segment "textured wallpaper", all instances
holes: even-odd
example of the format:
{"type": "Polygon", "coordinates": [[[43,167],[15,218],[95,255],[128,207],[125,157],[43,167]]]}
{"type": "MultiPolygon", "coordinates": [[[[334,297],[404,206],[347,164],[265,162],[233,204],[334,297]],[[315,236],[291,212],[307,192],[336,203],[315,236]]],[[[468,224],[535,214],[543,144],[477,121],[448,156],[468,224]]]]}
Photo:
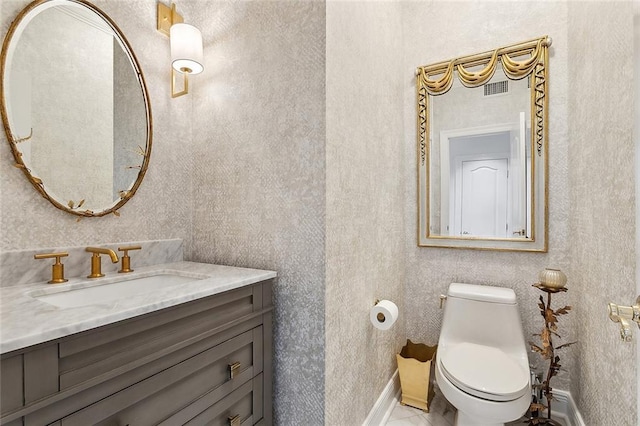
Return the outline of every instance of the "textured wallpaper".
{"type": "MultiPolygon", "coordinates": [[[[530,286],[544,267],[559,267],[567,272],[569,291],[553,303],[574,305],[574,311],[559,324],[564,341],[578,340],[580,344],[562,354],[564,370],[554,382],[556,388],[571,390],[588,425],[636,424],[638,418],[635,403],[634,348],[619,341],[617,326],[606,318],[606,302],[631,303],[635,298],[634,280],[636,261],[631,123],[631,12],[626,4],[522,1],[488,2],[410,1],[368,2],[184,0],[177,5],[187,21],[201,28],[205,45],[205,72],[191,79],[191,95],[171,100],[169,93],[169,40],[156,31],[156,0],[93,0],[118,23],[136,53],[146,79],[152,108],[154,138],[150,169],[135,197],[120,210],[121,216],[80,220],[56,209],[38,195],[14,164],[3,132],[0,136],[0,251],[175,238],[184,239],[185,259],[276,270],[279,275],[275,290],[275,422],[280,425],[361,425],[395,368],[393,356],[407,338],[432,345],[438,341],[441,316],[438,297],[454,281],[491,284],[515,289],[527,337],[543,325],[536,306],[539,292],[530,286]],[[416,246],[416,123],[415,67],[545,35],[554,38],[550,52],[549,159],[549,250],[547,254],[422,248],[416,246]],[[374,298],[390,298],[400,306],[400,320],[389,332],[374,331],[367,319],[374,298]],[[583,84],[607,74],[616,63],[615,84],[600,86],[583,84]]],[[[1,0],[0,31],[3,37],[12,19],[29,1],[1,0]]],[[[541,370],[543,366],[534,354],[530,361],[541,370]]]]}
{"type": "MultiPolygon", "coordinates": [[[[405,146],[406,164],[406,273],[405,304],[407,337],[413,340],[433,344],[438,342],[442,313],[439,307],[439,294],[445,294],[451,282],[479,283],[512,288],[516,292],[526,338],[539,331],[543,324],[537,306],[539,291],[530,286],[537,281],[537,273],[546,267],[554,267],[567,270],[569,266],[568,216],[569,200],[569,187],[567,165],[567,88],[567,3],[530,1],[514,2],[434,2],[402,2],[403,10],[402,20],[404,32],[403,53],[405,146]],[[506,45],[539,37],[547,34],[554,40],[550,53],[549,156],[549,253],[528,253],[428,248],[417,248],[416,157],[416,101],[414,69],[418,66],[497,48],[506,45]]],[[[560,329],[565,340],[573,339],[574,314],[561,319],[560,329]]],[[[573,296],[574,278],[569,274],[568,279],[569,293],[557,299],[557,304],[570,303],[573,296]]],[[[569,389],[569,374],[565,371],[555,378],[555,385],[561,389],[569,389]]],[[[568,366],[574,363],[575,351],[570,349],[563,354],[563,365],[568,366]]],[[[539,357],[531,353],[530,362],[542,369],[539,357]]]]}
{"type": "Polygon", "coordinates": [[[404,290],[404,240],[403,145],[401,48],[402,32],[399,2],[357,2],[327,1],[327,69],[326,238],[326,289],[325,328],[326,332],[325,425],[361,425],[397,367],[395,355],[405,343],[403,296],[404,290]],[[376,298],[393,300],[399,306],[399,319],[389,331],[376,330],[369,321],[369,312],[376,298]]]}
{"type": "Polygon", "coordinates": [[[619,326],[607,318],[607,302],[631,305],[637,296],[635,280],[638,257],[636,242],[634,167],[633,113],[634,109],[633,88],[633,2],[569,3],[569,68],[571,76],[568,102],[572,107],[569,117],[569,153],[571,262],[570,276],[577,291],[574,296],[578,358],[571,371],[571,390],[587,425],[637,425],[638,421],[636,370],[638,366],[635,341],[640,335],[634,324],[634,343],[623,343],[619,337],[619,326]]]}
{"type": "Polygon", "coordinates": [[[194,245],[192,260],[275,270],[279,276],[274,291],[275,315],[274,416],[278,425],[320,425],[324,423],[325,369],[325,74],[325,6],[320,2],[262,1],[238,2],[200,2],[188,3],[184,13],[186,20],[203,29],[205,48],[205,72],[193,79],[193,197],[192,204],[194,245]]]}
{"type": "MultiPolygon", "coordinates": [[[[4,132],[0,133],[0,251],[44,247],[57,247],[155,239],[180,238],[185,241],[185,252],[188,256],[191,238],[191,167],[193,159],[191,137],[191,100],[187,98],[171,100],[169,93],[169,40],[156,31],[156,0],[119,1],[109,0],[94,0],[94,4],[100,8],[116,22],[132,46],[146,79],[152,108],[154,137],[150,166],[144,181],[133,198],[120,211],[121,217],[86,218],[77,223],[77,217],[58,210],[37,194],[20,170],[12,166],[14,162],[4,132]]],[[[0,4],[0,35],[4,37],[12,20],[29,2],[24,0],[3,0],[0,4]]],[[[50,108],[59,108],[58,104],[50,108]]]]}

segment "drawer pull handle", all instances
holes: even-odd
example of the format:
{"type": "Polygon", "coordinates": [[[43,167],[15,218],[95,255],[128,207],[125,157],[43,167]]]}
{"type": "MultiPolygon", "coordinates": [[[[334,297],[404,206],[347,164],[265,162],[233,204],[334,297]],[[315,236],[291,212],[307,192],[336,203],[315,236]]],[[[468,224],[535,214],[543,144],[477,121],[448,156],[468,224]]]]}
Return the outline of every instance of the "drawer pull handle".
{"type": "Polygon", "coordinates": [[[241,365],[241,363],[239,362],[235,362],[233,363],[228,365],[229,371],[229,377],[230,379],[234,379],[234,377],[236,377],[239,372],[241,365]]]}
{"type": "Polygon", "coordinates": [[[233,416],[229,416],[228,418],[229,426],[240,426],[241,424],[241,422],[240,415],[237,415],[233,416]]]}

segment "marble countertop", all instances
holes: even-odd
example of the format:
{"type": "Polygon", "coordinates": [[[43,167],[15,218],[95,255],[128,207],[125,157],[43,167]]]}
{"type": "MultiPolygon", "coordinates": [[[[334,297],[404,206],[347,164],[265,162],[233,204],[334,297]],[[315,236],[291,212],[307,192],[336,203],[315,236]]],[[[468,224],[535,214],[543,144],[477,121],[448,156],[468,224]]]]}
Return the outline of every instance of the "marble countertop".
{"type": "Polygon", "coordinates": [[[38,283],[0,288],[0,353],[4,353],[98,327],[197,299],[235,289],[261,281],[276,277],[276,272],[272,271],[251,269],[183,261],[136,268],[134,272],[126,274],[110,274],[99,279],[73,278],[63,284],[54,284],[38,283]],[[42,301],[33,296],[43,294],[59,293],[73,288],[92,287],[117,281],[128,280],[153,275],[159,272],[191,275],[198,280],[173,285],[156,290],[108,302],[96,300],[94,304],[79,307],[61,308],[42,301]]]}

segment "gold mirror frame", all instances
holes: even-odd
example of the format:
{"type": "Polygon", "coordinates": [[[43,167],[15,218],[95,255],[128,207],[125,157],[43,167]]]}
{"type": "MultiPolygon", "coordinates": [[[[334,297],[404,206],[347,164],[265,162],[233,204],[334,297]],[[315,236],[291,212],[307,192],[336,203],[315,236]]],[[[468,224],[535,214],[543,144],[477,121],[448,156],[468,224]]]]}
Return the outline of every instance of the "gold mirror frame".
{"type": "Polygon", "coordinates": [[[548,35],[540,38],[473,55],[461,57],[417,68],[417,123],[418,145],[417,161],[418,165],[418,246],[431,247],[463,248],[489,250],[548,252],[548,247],[548,100],[548,49],[552,42],[548,35]],[[508,79],[518,80],[531,76],[531,103],[531,158],[535,158],[531,167],[531,176],[534,177],[531,192],[531,236],[525,239],[475,237],[435,235],[431,235],[430,196],[430,118],[429,100],[430,96],[440,96],[450,90],[457,75],[463,86],[470,88],[478,87],[490,82],[499,63],[508,79]],[[483,67],[476,72],[469,69],[483,67]]]}
{"type": "Polygon", "coordinates": [[[83,6],[95,13],[110,27],[130,61],[139,83],[145,107],[147,136],[145,149],[139,154],[144,157],[136,179],[129,190],[120,191],[119,199],[114,200],[114,204],[109,207],[99,211],[95,211],[87,209],[82,209],[83,200],[76,205],[70,200],[66,205],[53,197],[47,192],[41,179],[33,175],[22,159],[22,154],[19,150],[17,144],[26,138],[14,138],[10,128],[5,93],[5,72],[8,50],[12,40],[21,23],[30,13],[43,4],[55,2],[59,4],[64,3],[59,0],[35,0],[24,8],[13,21],[5,37],[0,57],[0,111],[6,136],[15,160],[14,166],[20,169],[39,194],[57,208],[74,215],[85,217],[101,217],[109,214],[120,215],[118,210],[131,199],[141,184],[149,164],[152,145],[152,117],[147,88],[143,74],[137,59],[128,41],[117,25],[106,13],[87,1],[83,0],[64,0],[64,2],[73,3],[83,6]]]}

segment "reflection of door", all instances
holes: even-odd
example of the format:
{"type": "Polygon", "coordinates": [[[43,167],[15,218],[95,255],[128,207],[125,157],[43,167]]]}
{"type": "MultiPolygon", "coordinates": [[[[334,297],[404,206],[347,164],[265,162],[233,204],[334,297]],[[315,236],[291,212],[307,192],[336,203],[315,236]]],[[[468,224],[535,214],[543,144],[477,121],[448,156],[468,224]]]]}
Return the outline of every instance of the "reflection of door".
{"type": "Polygon", "coordinates": [[[461,162],[461,186],[460,196],[459,214],[460,222],[459,230],[462,235],[490,237],[507,237],[508,189],[508,158],[493,159],[471,160],[461,162]]]}

